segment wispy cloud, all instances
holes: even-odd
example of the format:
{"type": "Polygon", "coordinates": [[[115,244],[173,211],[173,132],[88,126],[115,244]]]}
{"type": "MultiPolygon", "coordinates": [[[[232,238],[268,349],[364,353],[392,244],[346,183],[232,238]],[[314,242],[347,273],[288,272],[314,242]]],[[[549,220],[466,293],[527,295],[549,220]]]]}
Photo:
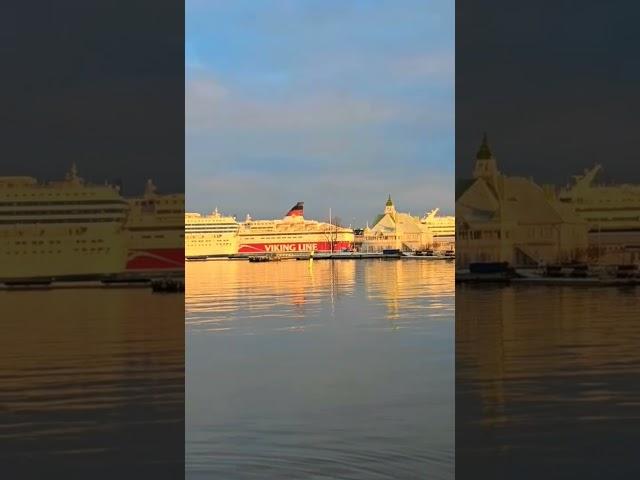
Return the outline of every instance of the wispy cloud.
{"type": "Polygon", "coordinates": [[[231,130],[236,131],[288,131],[292,133],[302,130],[324,128],[345,128],[388,121],[401,113],[393,104],[386,105],[381,102],[377,104],[369,100],[331,93],[324,93],[288,99],[247,98],[238,92],[232,92],[210,76],[200,76],[186,81],[186,129],[191,132],[218,132],[231,130]]]}
{"type": "Polygon", "coordinates": [[[207,2],[187,1],[186,129],[187,141],[187,204],[190,209],[208,210],[217,204],[222,208],[268,216],[278,215],[296,200],[307,200],[309,212],[323,213],[329,203],[340,204],[344,216],[365,219],[376,213],[387,194],[396,192],[400,207],[415,213],[437,206],[450,211],[453,207],[454,122],[453,95],[454,64],[453,49],[453,7],[446,0],[397,2],[375,0],[308,2],[207,2]]]}

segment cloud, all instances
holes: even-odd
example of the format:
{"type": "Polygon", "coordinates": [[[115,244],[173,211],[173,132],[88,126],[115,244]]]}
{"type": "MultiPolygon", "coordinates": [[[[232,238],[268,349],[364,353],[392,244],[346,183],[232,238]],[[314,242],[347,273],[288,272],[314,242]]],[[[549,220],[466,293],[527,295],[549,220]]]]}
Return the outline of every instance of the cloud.
{"type": "Polygon", "coordinates": [[[429,81],[447,81],[449,85],[453,85],[453,80],[455,76],[455,61],[454,54],[450,52],[438,52],[431,54],[423,54],[398,58],[391,61],[389,66],[395,78],[422,82],[429,81]]]}
{"type": "Polygon", "coordinates": [[[393,1],[259,2],[213,2],[190,0],[187,4],[187,30],[188,52],[185,91],[187,206],[203,212],[216,207],[241,216],[249,212],[262,218],[278,217],[296,201],[304,200],[310,216],[324,216],[330,206],[339,214],[365,222],[383,206],[388,192],[394,194],[400,208],[416,214],[433,207],[453,211],[454,107],[453,5],[443,0],[426,0],[399,4],[393,1]]]}
{"type": "Polygon", "coordinates": [[[312,185],[297,182],[295,174],[283,174],[277,178],[250,174],[227,174],[222,177],[202,177],[189,179],[191,187],[188,198],[188,208],[193,211],[206,212],[218,207],[226,213],[235,215],[242,220],[248,213],[254,218],[267,218],[280,217],[297,201],[305,201],[305,217],[317,219],[325,219],[330,208],[347,223],[363,226],[383,210],[387,194],[391,194],[398,209],[416,215],[422,215],[428,210],[439,206],[444,213],[453,213],[452,189],[454,181],[452,175],[416,175],[411,180],[401,179],[402,188],[391,186],[396,179],[380,176],[363,179],[354,171],[341,175],[323,174],[314,176],[312,185]]]}
{"type": "Polygon", "coordinates": [[[278,131],[288,131],[293,133],[302,130],[329,128],[343,128],[384,122],[396,117],[400,113],[397,107],[350,96],[330,93],[320,93],[315,95],[279,100],[243,98],[242,94],[232,92],[210,76],[201,76],[186,80],[186,130],[195,132],[239,130],[278,131]]]}

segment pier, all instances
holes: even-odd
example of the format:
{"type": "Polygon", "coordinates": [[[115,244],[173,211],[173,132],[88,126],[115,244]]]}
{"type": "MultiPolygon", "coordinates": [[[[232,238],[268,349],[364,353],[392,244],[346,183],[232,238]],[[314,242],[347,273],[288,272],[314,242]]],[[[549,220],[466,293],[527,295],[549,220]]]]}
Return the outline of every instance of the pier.
{"type": "Polygon", "coordinates": [[[472,263],[469,269],[457,270],[455,279],[456,283],[475,283],[515,285],[576,286],[640,286],[640,271],[636,265],[591,265],[583,264],[551,265],[543,267],[512,267],[506,262],[472,263]]]}
{"type": "Polygon", "coordinates": [[[396,251],[378,252],[324,252],[318,253],[294,252],[275,255],[273,253],[253,254],[237,254],[225,256],[186,258],[187,262],[218,261],[232,260],[241,261],[261,262],[285,260],[363,260],[381,259],[418,260],[431,261],[429,260],[450,261],[455,260],[455,256],[451,253],[445,254],[436,253],[432,254],[420,254],[413,252],[403,252],[395,250],[396,251]]]}
{"type": "Polygon", "coordinates": [[[42,278],[17,278],[0,280],[0,291],[68,289],[86,289],[107,288],[116,289],[129,288],[150,289],[155,292],[184,292],[184,272],[167,272],[162,274],[145,275],[137,273],[133,274],[129,273],[109,275],[74,276],[42,278]]]}

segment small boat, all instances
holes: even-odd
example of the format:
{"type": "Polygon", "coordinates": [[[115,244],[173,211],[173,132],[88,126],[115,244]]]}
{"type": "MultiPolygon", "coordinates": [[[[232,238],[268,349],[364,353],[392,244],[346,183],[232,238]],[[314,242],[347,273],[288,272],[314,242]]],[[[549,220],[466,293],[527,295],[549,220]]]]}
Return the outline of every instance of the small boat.
{"type": "Polygon", "coordinates": [[[175,293],[184,292],[185,288],[184,279],[172,278],[160,278],[152,280],[151,285],[152,291],[155,293],[175,293]]]}
{"type": "Polygon", "coordinates": [[[280,261],[281,259],[280,257],[274,254],[266,254],[268,255],[253,256],[249,257],[249,262],[256,263],[269,262],[280,261]]]}
{"type": "Polygon", "coordinates": [[[628,264],[626,265],[618,265],[615,274],[616,278],[639,278],[640,276],[638,270],[638,265],[634,264],[628,264]]]}

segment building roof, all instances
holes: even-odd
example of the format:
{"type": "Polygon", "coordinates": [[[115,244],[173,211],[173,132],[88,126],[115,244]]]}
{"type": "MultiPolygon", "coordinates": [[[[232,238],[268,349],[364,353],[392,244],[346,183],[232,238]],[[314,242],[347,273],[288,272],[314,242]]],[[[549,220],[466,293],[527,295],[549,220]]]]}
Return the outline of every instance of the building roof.
{"type": "Polygon", "coordinates": [[[455,184],[455,200],[457,201],[459,197],[463,195],[474,183],[476,179],[456,179],[455,184]]]}
{"type": "Polygon", "coordinates": [[[494,186],[482,178],[478,178],[471,182],[461,193],[456,200],[456,215],[462,217],[468,221],[500,221],[508,223],[535,224],[583,223],[571,208],[547,196],[542,188],[529,179],[518,177],[508,177],[500,174],[497,180],[498,184],[494,186]]]}

